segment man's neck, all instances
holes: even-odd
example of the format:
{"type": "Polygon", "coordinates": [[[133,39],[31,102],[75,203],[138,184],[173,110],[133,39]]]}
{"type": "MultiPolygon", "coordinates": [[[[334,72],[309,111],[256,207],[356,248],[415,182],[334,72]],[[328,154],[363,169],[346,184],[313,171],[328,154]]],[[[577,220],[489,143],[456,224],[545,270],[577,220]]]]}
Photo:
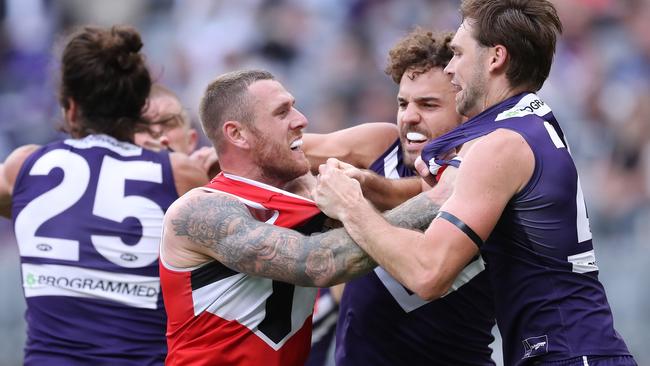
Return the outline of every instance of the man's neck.
{"type": "Polygon", "coordinates": [[[493,86],[489,87],[484,97],[479,103],[478,107],[475,112],[470,115],[463,123],[479,114],[493,106],[498,104],[514,96],[526,91],[528,89],[524,87],[512,87],[506,82],[501,83],[497,83],[493,86]]]}

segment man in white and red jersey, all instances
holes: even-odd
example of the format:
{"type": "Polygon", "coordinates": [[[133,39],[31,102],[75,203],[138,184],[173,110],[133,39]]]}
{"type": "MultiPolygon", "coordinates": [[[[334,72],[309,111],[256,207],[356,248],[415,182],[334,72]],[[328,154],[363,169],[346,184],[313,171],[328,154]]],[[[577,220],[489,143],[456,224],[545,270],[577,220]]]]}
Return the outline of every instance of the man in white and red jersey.
{"type": "MultiPolygon", "coordinates": [[[[294,107],[295,99],[269,72],[251,70],[224,74],[208,85],[200,106],[200,115],[205,132],[216,148],[222,172],[207,185],[189,192],[174,203],[166,213],[160,256],[160,277],[168,319],[167,335],[169,351],[166,363],[170,365],[303,365],[309,353],[311,332],[311,319],[316,289],[346,281],[370,270],[375,265],[341,228],[314,235],[325,227],[328,220],[311,200],[297,194],[308,195],[313,177],[308,174],[309,164],[302,150],[302,129],[307,126],[307,119],[294,107]]],[[[434,214],[401,217],[398,210],[387,214],[388,221],[413,228],[427,227],[434,214]]],[[[432,204],[430,200],[424,199],[417,204],[432,204]]]]}

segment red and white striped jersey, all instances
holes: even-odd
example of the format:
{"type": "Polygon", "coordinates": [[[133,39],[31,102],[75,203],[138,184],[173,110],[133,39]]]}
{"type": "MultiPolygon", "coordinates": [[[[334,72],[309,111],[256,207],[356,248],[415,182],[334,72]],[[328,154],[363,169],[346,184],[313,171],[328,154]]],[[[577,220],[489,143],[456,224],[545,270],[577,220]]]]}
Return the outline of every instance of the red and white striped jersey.
{"type": "MultiPolygon", "coordinates": [[[[162,251],[160,257],[160,275],[164,301],[168,316],[167,335],[169,352],[166,361],[167,365],[197,366],[202,365],[304,365],[310,349],[313,306],[317,289],[301,287],[286,283],[233,271],[216,260],[193,268],[175,268],[166,263],[162,251]]],[[[236,197],[247,206],[255,218],[270,224],[295,229],[306,234],[321,231],[326,218],[312,201],[274,187],[244,178],[221,173],[202,189],[227,193],[236,197]]]]}

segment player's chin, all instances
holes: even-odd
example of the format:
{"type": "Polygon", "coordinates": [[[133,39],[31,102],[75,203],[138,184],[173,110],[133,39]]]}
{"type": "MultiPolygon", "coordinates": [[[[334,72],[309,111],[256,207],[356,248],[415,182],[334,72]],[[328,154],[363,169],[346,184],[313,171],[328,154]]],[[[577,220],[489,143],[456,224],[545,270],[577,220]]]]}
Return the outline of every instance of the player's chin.
{"type": "Polygon", "coordinates": [[[414,169],[414,163],[417,158],[420,154],[420,151],[419,151],[411,153],[412,152],[404,152],[402,159],[405,166],[410,169],[414,169]]]}
{"type": "Polygon", "coordinates": [[[301,160],[298,165],[299,169],[302,173],[303,175],[309,172],[311,167],[309,162],[307,158],[305,158],[301,160]]]}
{"type": "Polygon", "coordinates": [[[292,167],[290,168],[297,173],[300,173],[300,175],[303,175],[310,171],[310,163],[309,161],[303,153],[301,157],[296,157],[291,163],[292,167]]]}

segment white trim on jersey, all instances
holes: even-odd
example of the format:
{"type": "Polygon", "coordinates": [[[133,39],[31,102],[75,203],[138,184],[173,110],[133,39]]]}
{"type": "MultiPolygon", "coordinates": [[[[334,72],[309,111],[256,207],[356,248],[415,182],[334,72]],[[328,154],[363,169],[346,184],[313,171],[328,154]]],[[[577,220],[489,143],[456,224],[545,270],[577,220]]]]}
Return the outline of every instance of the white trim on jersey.
{"type": "Polygon", "coordinates": [[[429,303],[430,301],[424,300],[414,293],[413,294],[409,294],[401,283],[400,283],[390,275],[387,271],[380,267],[376,267],[374,271],[382,283],[404,311],[408,313],[429,303]]]}
{"type": "Polygon", "coordinates": [[[442,296],[445,296],[452,292],[457,290],[483,271],[485,270],[485,263],[482,257],[479,254],[479,257],[469,264],[458,274],[447,293],[442,296]]]}
{"type": "Polygon", "coordinates": [[[599,269],[596,263],[595,253],[593,249],[588,251],[581,253],[573,255],[567,257],[567,261],[572,264],[572,271],[576,273],[585,273],[589,272],[598,271],[599,269]]]}
{"type": "Polygon", "coordinates": [[[81,139],[68,139],[64,140],[64,143],[70,146],[80,149],[87,149],[95,147],[103,147],[125,157],[138,156],[142,155],[142,148],[133,144],[120,141],[110,136],[102,134],[97,134],[95,135],[89,135],[81,139]]]}
{"type": "Polygon", "coordinates": [[[542,117],[552,112],[549,106],[544,102],[534,93],[530,93],[519,100],[519,102],[513,107],[498,114],[494,121],[499,121],[507,119],[526,116],[532,114],[542,117]]]}
{"type": "Polygon", "coordinates": [[[279,216],[279,210],[273,210],[269,209],[261,204],[241,197],[231,193],[208,187],[201,187],[197,189],[203,189],[203,190],[215,193],[221,193],[232,197],[237,199],[244,204],[255,209],[273,211],[273,215],[264,222],[273,225],[279,216]]]}
{"type": "Polygon", "coordinates": [[[246,178],[234,175],[227,173],[223,173],[224,176],[230,179],[246,183],[255,186],[268,190],[276,192],[295,198],[306,201],[311,203],[315,203],[315,201],[306,198],[284,190],[253,180],[246,178]]]}
{"type": "Polygon", "coordinates": [[[383,158],[384,164],[384,173],[386,178],[391,179],[400,179],[399,172],[398,174],[397,167],[399,162],[398,157],[398,151],[400,147],[398,142],[398,145],[388,154],[383,158]]]}

